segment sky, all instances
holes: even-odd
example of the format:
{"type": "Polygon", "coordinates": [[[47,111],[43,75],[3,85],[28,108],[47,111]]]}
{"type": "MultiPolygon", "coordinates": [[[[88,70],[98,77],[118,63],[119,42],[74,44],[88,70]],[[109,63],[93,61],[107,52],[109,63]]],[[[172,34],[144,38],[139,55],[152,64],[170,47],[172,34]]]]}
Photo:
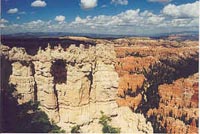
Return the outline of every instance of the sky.
{"type": "Polygon", "coordinates": [[[28,32],[60,32],[83,33],[107,34],[126,35],[154,35],[162,33],[182,32],[189,31],[195,31],[195,32],[199,30],[199,1],[195,0],[1,0],[1,15],[0,26],[2,34],[6,34],[28,32]]]}

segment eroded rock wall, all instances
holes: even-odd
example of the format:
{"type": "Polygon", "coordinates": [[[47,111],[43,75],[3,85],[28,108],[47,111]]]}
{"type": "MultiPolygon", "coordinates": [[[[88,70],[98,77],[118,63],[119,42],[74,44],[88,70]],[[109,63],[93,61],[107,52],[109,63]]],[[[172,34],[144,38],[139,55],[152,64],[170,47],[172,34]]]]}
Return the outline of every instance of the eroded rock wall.
{"type": "Polygon", "coordinates": [[[17,92],[23,96],[18,100],[21,104],[30,100],[39,101],[41,109],[46,112],[51,120],[55,122],[69,133],[73,126],[77,125],[81,125],[81,132],[102,132],[102,125],[99,124],[99,120],[102,111],[108,116],[112,118],[111,124],[115,127],[121,128],[121,132],[140,133],[152,133],[153,131],[151,124],[146,122],[146,120],[143,115],[134,113],[127,107],[119,108],[116,102],[117,92],[119,81],[118,73],[115,71],[116,55],[113,44],[98,44],[95,46],[90,47],[87,49],[82,46],[78,47],[72,45],[68,48],[64,50],[61,46],[56,47],[52,49],[48,47],[44,50],[39,49],[37,54],[33,56],[28,55],[23,48],[15,48],[10,49],[3,46],[0,48],[5,51],[3,53],[12,64],[12,73],[10,76],[9,83],[16,85],[17,92]]]}

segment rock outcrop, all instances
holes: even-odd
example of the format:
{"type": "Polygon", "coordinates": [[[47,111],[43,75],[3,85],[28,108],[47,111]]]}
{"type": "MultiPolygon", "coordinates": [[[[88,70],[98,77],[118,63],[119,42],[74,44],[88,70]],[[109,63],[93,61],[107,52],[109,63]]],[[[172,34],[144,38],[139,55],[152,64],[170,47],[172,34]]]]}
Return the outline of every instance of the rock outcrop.
{"type": "Polygon", "coordinates": [[[146,120],[142,114],[135,114],[127,107],[123,107],[119,108],[116,102],[119,79],[118,74],[115,70],[116,58],[116,54],[114,50],[114,45],[110,44],[97,44],[96,46],[92,46],[88,48],[84,48],[82,44],[78,47],[72,45],[65,50],[60,46],[55,47],[52,50],[49,45],[45,50],[39,49],[37,54],[33,56],[28,55],[23,48],[4,49],[7,47],[2,46],[1,49],[4,50],[3,54],[12,65],[12,73],[10,76],[9,83],[17,86],[16,87],[17,93],[22,96],[18,99],[19,103],[23,103],[31,100],[40,102],[40,108],[47,113],[50,119],[56,123],[68,132],[70,132],[71,128],[77,125],[81,126],[81,132],[102,132],[102,126],[98,123],[101,116],[101,110],[108,116],[112,118],[111,124],[115,127],[121,128],[121,132],[140,133],[152,133],[153,131],[151,124],[146,122],[146,120]]]}

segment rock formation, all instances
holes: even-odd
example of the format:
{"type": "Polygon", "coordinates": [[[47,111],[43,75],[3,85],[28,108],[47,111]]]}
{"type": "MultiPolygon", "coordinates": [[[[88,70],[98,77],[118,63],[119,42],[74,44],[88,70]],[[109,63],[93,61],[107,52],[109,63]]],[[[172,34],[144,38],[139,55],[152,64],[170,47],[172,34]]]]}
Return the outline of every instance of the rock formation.
{"type": "Polygon", "coordinates": [[[184,41],[180,42],[165,40],[155,40],[148,38],[128,38],[112,40],[69,37],[72,39],[87,43],[78,45],[72,44],[66,47],[48,45],[46,48],[36,48],[38,54],[28,55],[26,48],[10,47],[2,45],[0,46],[2,62],[2,66],[1,77],[5,78],[1,87],[5,90],[8,83],[15,85],[18,94],[20,94],[19,103],[23,103],[31,100],[40,102],[40,108],[48,114],[49,118],[68,132],[69,132],[73,126],[80,125],[81,132],[90,133],[102,133],[102,125],[98,123],[101,116],[101,110],[107,116],[112,118],[111,125],[120,129],[122,133],[151,133],[159,131],[156,129],[163,130],[159,132],[176,133],[198,133],[198,77],[198,41],[184,41]],[[97,44],[92,46],[89,44],[97,44]]]}
{"type": "Polygon", "coordinates": [[[147,119],[151,121],[154,128],[154,132],[183,133],[192,133],[190,132],[198,133],[198,119],[199,115],[197,114],[198,110],[198,81],[197,74],[186,79],[183,78],[174,82],[174,83],[170,85],[166,84],[159,86],[159,84],[163,83],[172,82],[178,78],[183,77],[187,77],[192,74],[196,73],[198,70],[198,46],[197,42],[193,41],[184,41],[180,43],[173,41],[168,41],[162,40],[158,41],[145,38],[144,40],[138,39],[129,39],[118,39],[113,42],[120,43],[120,45],[116,45],[115,49],[117,56],[117,64],[115,64],[116,71],[118,72],[119,76],[118,98],[116,100],[119,106],[129,106],[134,111],[142,111],[146,115],[147,119]],[[153,68],[156,64],[164,66],[160,66],[153,68]],[[157,104],[159,108],[155,108],[157,104]],[[160,88],[156,89],[158,85],[160,88]],[[155,95],[152,98],[151,95],[155,95]],[[161,76],[165,74],[165,76],[161,76]],[[148,76],[144,74],[148,74],[148,76]]]}
{"type": "Polygon", "coordinates": [[[115,70],[116,58],[116,54],[114,50],[114,45],[110,44],[97,44],[96,46],[92,46],[87,49],[82,46],[78,47],[72,45],[65,50],[60,46],[55,47],[52,50],[49,45],[45,50],[39,49],[37,54],[33,56],[28,55],[24,49],[14,47],[11,49],[1,45],[5,59],[11,62],[12,68],[12,72],[9,79],[10,84],[16,85],[17,93],[22,96],[18,99],[19,103],[23,103],[31,100],[40,102],[40,108],[47,113],[50,119],[56,123],[68,132],[69,132],[73,126],[80,125],[81,127],[81,132],[102,132],[102,126],[98,123],[101,116],[101,110],[108,116],[112,118],[111,126],[121,128],[121,132],[140,133],[152,133],[153,129],[150,123],[147,123],[143,115],[134,113],[127,107],[123,107],[119,108],[116,102],[117,92],[119,81],[118,74],[115,70]]]}
{"type": "Polygon", "coordinates": [[[159,93],[160,99],[159,107],[154,109],[150,109],[147,114],[150,116],[157,115],[160,119],[159,121],[162,127],[166,127],[168,133],[195,133],[199,132],[197,127],[199,115],[198,108],[198,78],[199,74],[198,73],[193,75],[186,79],[181,78],[181,79],[176,80],[173,84],[166,84],[160,85],[158,89],[159,93]]]}

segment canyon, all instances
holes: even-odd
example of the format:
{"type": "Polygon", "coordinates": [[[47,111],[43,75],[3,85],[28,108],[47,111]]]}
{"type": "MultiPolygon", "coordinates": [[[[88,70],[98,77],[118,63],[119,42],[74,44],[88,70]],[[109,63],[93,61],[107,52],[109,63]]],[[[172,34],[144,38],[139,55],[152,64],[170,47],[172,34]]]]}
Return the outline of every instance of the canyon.
{"type": "Polygon", "coordinates": [[[155,132],[178,133],[198,133],[198,75],[198,54],[198,41],[182,41],[158,40],[147,38],[125,38],[108,40],[104,39],[94,39],[75,37],[70,37],[70,39],[84,42],[84,44],[72,44],[66,47],[60,44],[53,46],[50,44],[45,48],[36,47],[33,54],[25,47],[6,46],[6,44],[0,45],[1,55],[1,69],[2,67],[1,75],[2,81],[1,90],[6,90],[9,84],[15,85],[16,89],[16,93],[22,96],[18,99],[19,105],[31,100],[40,102],[40,107],[48,116],[52,122],[54,122],[69,133],[73,126],[79,125],[82,133],[102,133],[102,125],[98,123],[102,112],[111,119],[110,125],[120,129],[120,133],[151,133],[155,132]]]}

